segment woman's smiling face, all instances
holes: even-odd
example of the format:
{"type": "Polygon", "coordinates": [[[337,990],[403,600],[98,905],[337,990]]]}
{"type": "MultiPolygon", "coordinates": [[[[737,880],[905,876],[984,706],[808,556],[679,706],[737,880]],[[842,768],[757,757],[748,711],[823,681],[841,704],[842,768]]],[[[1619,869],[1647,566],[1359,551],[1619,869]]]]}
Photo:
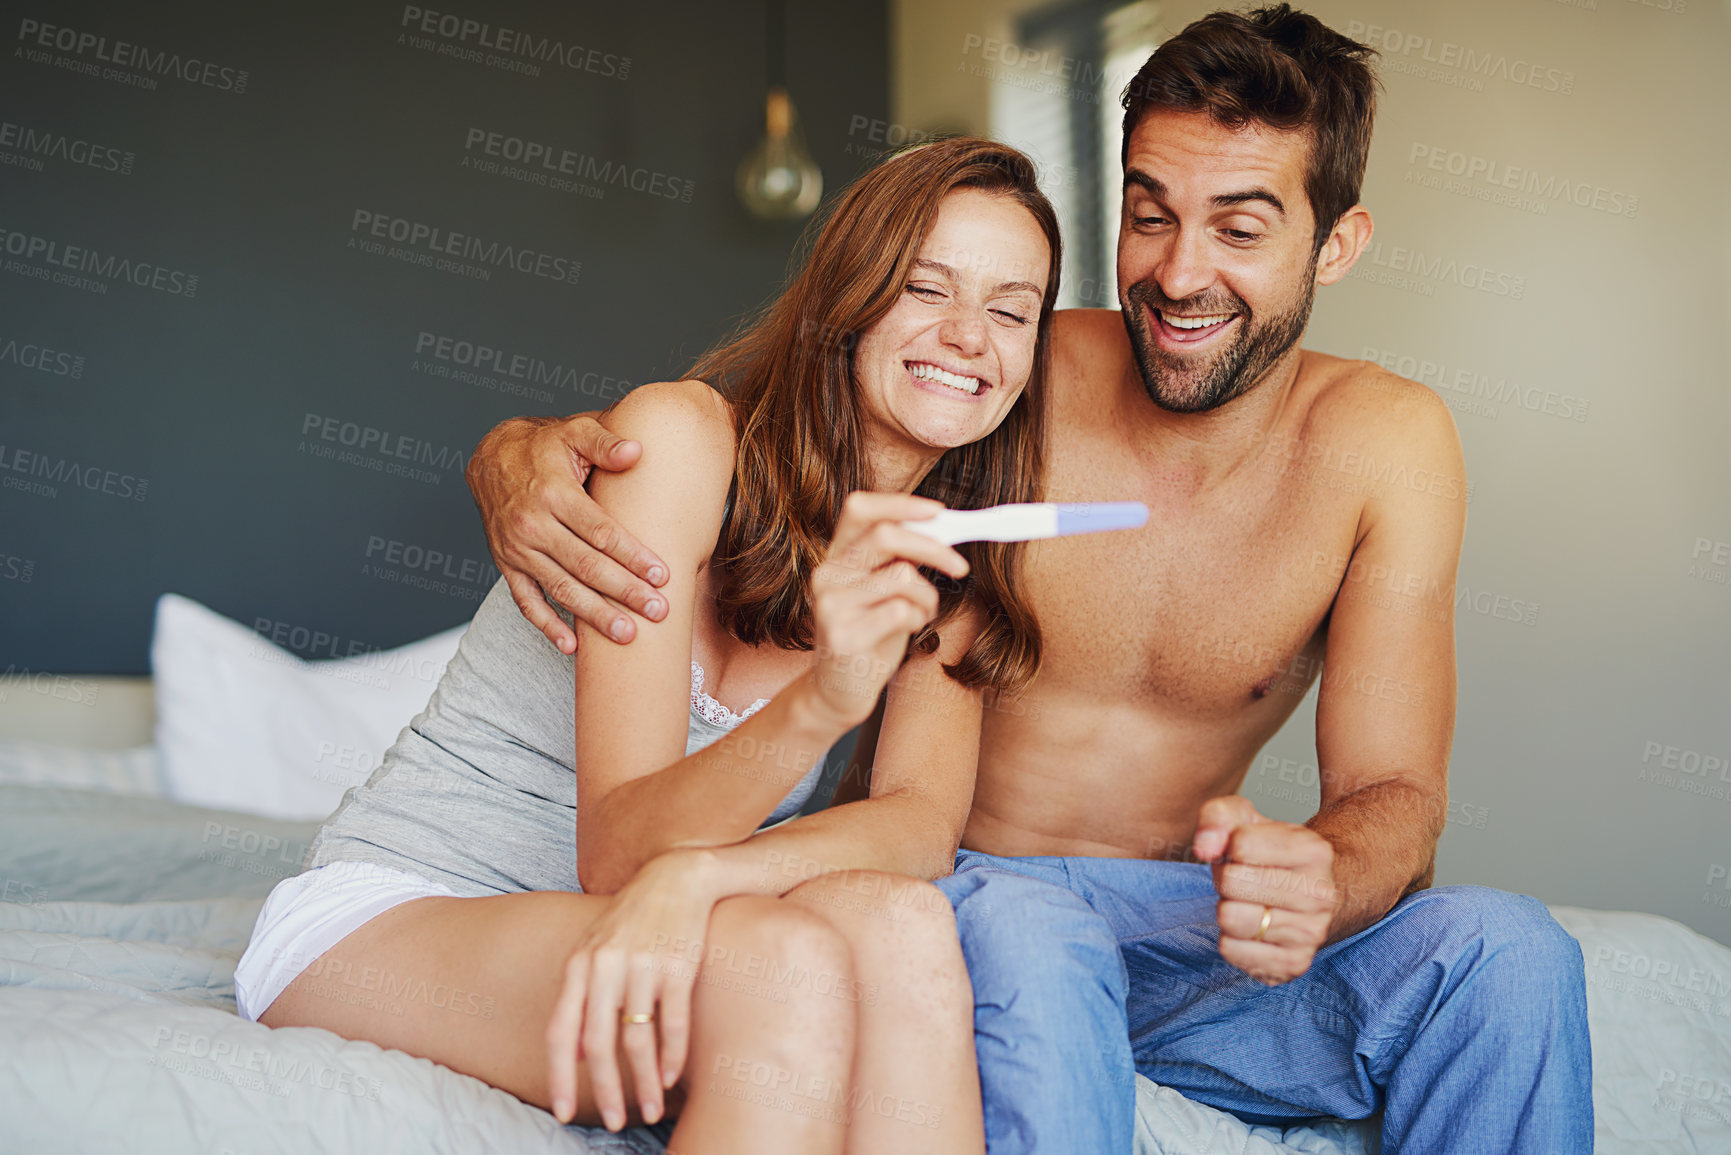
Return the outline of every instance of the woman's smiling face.
{"type": "Polygon", "coordinates": [[[1025,388],[1034,367],[1041,307],[1050,267],[1050,247],[1033,215],[1009,195],[962,187],[945,195],[895,306],[862,334],[855,350],[854,373],[868,445],[872,450],[928,456],[982,439],[997,427],[1025,388]]]}

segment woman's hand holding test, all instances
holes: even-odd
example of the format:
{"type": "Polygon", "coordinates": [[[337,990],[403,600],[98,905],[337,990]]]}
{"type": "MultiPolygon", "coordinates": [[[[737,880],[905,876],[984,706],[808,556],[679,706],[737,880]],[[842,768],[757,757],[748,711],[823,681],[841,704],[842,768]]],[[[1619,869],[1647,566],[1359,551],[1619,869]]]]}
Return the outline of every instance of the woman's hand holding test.
{"type": "Polygon", "coordinates": [[[814,573],[811,584],[816,658],[810,677],[818,698],[848,730],[868,719],[881,692],[903,660],[910,637],[934,618],[940,601],[937,589],[919,573],[918,566],[925,565],[959,580],[968,574],[968,562],[954,549],[901,526],[902,521],[928,518],[944,508],[937,500],[906,494],[855,492],[845,500],[827,556],[814,573]]]}

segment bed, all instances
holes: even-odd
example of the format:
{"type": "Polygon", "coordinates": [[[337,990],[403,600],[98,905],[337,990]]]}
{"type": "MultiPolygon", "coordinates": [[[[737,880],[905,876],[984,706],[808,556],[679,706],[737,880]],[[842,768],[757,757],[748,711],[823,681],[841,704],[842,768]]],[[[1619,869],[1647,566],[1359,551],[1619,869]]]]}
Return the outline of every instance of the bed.
{"type": "MultiPolygon", "coordinates": [[[[7,1150],[150,1153],[381,1152],[662,1152],[652,1133],[559,1126],[548,1113],[435,1063],[307,1027],[272,1031],[236,1015],[232,975],[264,896],[278,879],[294,874],[318,820],[286,811],[323,802],[288,798],[274,815],[210,802],[164,752],[185,740],[163,718],[188,708],[164,650],[156,679],[74,679],[78,686],[0,680],[0,1056],[0,1111],[7,1150]]],[[[1553,906],[1560,923],[1581,942],[1587,966],[1598,1152],[1731,1152],[1731,950],[1665,918],[1553,906]]],[[[1373,1155],[1381,1149],[1374,1124],[1324,1120],[1286,1130],[1251,1126],[1138,1077],[1137,1155],[1373,1155]]],[[[257,660],[257,634],[237,626],[253,638],[254,666],[341,681],[288,653],[257,660]]],[[[309,723],[317,767],[339,761],[333,721],[309,723]]],[[[244,725],[233,700],[196,703],[195,715],[244,725]]],[[[252,666],[223,667],[211,679],[233,694],[252,666]]],[[[282,710],[285,690],[278,684],[269,699],[282,710]]],[[[368,763],[353,745],[347,762],[368,763]]]]}

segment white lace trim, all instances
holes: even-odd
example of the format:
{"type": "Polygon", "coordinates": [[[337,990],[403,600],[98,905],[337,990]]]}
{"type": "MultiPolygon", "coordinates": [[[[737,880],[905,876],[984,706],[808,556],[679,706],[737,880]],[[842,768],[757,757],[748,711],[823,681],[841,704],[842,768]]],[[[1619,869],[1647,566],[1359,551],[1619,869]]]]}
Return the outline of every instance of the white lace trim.
{"type": "Polygon", "coordinates": [[[731,729],[736,727],[767,704],[769,699],[758,699],[738,715],[703,691],[705,675],[699,663],[693,659],[691,663],[691,707],[704,721],[716,726],[731,729]]]}

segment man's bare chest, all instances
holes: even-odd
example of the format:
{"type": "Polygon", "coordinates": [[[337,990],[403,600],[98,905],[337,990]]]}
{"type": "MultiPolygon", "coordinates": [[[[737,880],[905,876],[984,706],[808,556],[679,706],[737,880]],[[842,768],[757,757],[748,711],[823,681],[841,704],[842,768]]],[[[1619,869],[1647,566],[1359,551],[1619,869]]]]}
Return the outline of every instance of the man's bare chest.
{"type": "Polygon", "coordinates": [[[1175,500],[1154,478],[1140,486],[1124,475],[1103,490],[1104,478],[1079,478],[1091,498],[1121,497],[1128,488],[1151,506],[1150,524],[1140,530],[1037,543],[1028,559],[1028,584],[1041,625],[1046,655],[1039,690],[1162,706],[1186,713],[1237,711],[1276,694],[1302,694],[1320,668],[1321,631],[1352,550],[1357,526],[1357,503],[1259,470],[1228,491],[1204,500],[1175,500]]]}

